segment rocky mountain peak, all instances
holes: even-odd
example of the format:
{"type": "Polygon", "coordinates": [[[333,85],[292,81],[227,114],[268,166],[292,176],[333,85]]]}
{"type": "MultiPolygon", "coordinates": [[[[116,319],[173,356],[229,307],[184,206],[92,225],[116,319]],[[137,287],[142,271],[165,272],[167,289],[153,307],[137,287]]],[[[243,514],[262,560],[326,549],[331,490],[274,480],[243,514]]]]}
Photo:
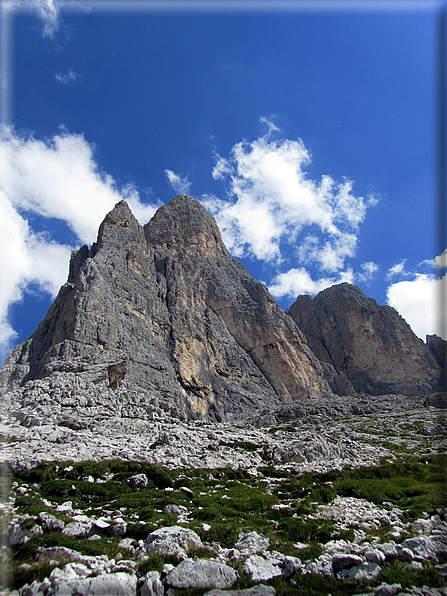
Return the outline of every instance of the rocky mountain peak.
{"type": "Polygon", "coordinates": [[[389,393],[398,393],[406,395],[426,394],[439,386],[441,378],[441,369],[425,343],[414,334],[411,328],[395,309],[389,306],[381,306],[373,299],[366,296],[359,287],[346,283],[341,283],[325,289],[314,297],[306,295],[299,296],[288,311],[306,337],[310,347],[320,361],[332,364],[339,374],[345,374],[356,391],[377,395],[389,393]]]}
{"type": "Polygon", "coordinates": [[[200,202],[189,196],[181,194],[173,198],[168,204],[161,207],[150,221],[143,227],[148,244],[169,250],[175,258],[214,256],[219,253],[227,252],[223,244],[220,231],[215,220],[200,202]]]}
{"type": "Polygon", "coordinates": [[[216,222],[199,202],[190,197],[180,194],[160,209],[143,229],[123,200],[107,215],[100,227],[97,242],[90,248],[84,246],[72,254],[69,277],[45,318],[31,337],[12,351],[0,373],[0,388],[4,392],[47,377],[72,375],[77,381],[137,395],[138,408],[134,402],[131,409],[144,417],[160,408],[177,416],[218,421],[240,419],[278,408],[281,404],[310,397],[332,395],[327,379],[333,382],[334,370],[329,375],[309,349],[303,336],[294,322],[276,303],[263,284],[254,280],[243,266],[230,255],[224,245],[216,222]]]}

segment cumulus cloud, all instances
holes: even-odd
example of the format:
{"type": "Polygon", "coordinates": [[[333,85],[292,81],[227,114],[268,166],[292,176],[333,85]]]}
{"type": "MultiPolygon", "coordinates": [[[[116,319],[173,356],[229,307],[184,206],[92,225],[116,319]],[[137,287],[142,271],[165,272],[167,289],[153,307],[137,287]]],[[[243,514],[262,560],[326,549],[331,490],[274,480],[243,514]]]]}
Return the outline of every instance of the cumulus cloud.
{"type": "Polygon", "coordinates": [[[57,73],[55,76],[56,81],[60,82],[61,83],[66,86],[67,86],[71,85],[75,83],[78,76],[76,72],[71,69],[66,73],[57,73]]]}
{"type": "Polygon", "coordinates": [[[373,198],[356,197],[352,193],[352,182],[347,179],[338,184],[329,176],[325,175],[319,181],[311,180],[304,170],[311,160],[310,154],[301,140],[272,140],[272,133],[278,129],[270,124],[268,133],[252,142],[242,141],[233,146],[228,158],[217,155],[212,177],[224,183],[228,195],[224,200],[214,195],[204,195],[201,200],[218,221],[225,243],[235,257],[249,256],[275,264],[282,262],[281,242],[295,246],[298,260],[302,265],[311,264],[330,275],[337,273],[344,268],[346,258],[353,256],[356,249],[358,227],[364,219],[367,208],[377,201],[373,198]]]}
{"type": "Polygon", "coordinates": [[[406,259],[403,259],[397,263],[389,269],[385,279],[388,280],[392,279],[394,276],[399,275],[405,275],[404,266],[405,268],[406,259]]]}
{"type": "Polygon", "coordinates": [[[353,273],[351,269],[341,273],[338,277],[327,277],[314,280],[306,269],[302,268],[293,268],[286,272],[281,273],[275,276],[269,286],[269,290],[272,295],[278,299],[285,297],[295,299],[298,295],[307,294],[314,295],[326,288],[338,283],[347,282],[352,284],[353,278],[353,273]]]}
{"type": "Polygon", "coordinates": [[[375,262],[370,261],[362,264],[361,267],[363,273],[356,273],[355,277],[357,281],[364,282],[369,280],[373,278],[375,274],[379,269],[379,267],[375,262]]]}
{"type": "Polygon", "coordinates": [[[191,182],[188,181],[187,176],[183,177],[173,172],[172,170],[166,169],[165,173],[169,183],[176,193],[181,194],[187,194],[190,192],[191,182]]]}
{"type": "Polygon", "coordinates": [[[445,303],[441,302],[445,299],[445,290],[447,286],[447,274],[440,278],[430,275],[417,273],[412,280],[399,281],[390,285],[387,291],[387,303],[398,311],[411,326],[415,334],[425,341],[425,335],[430,334],[436,334],[447,339],[445,332],[447,323],[445,303]]]}
{"type": "Polygon", "coordinates": [[[0,343],[4,353],[15,339],[15,333],[8,321],[8,308],[11,303],[20,301],[29,284],[37,284],[41,290],[54,296],[60,286],[66,279],[69,255],[72,247],[62,244],[51,238],[50,229],[45,233],[35,233],[26,217],[34,214],[47,218],[55,218],[67,224],[81,243],[91,244],[95,240],[99,224],[118,201],[126,199],[140,223],[146,223],[152,216],[159,205],[143,204],[136,189],[130,185],[119,189],[111,176],[98,170],[93,148],[82,135],[64,133],[46,141],[18,135],[11,128],[5,127],[0,132],[0,251],[9,258],[1,260],[0,273],[0,343]]]}
{"type": "Polygon", "coordinates": [[[442,254],[437,256],[433,259],[427,259],[421,262],[419,265],[427,265],[436,269],[446,269],[447,267],[447,249],[445,250],[444,250],[442,254]]]}
{"type": "Polygon", "coordinates": [[[43,21],[44,26],[43,35],[46,37],[53,37],[59,26],[60,7],[61,2],[57,0],[8,0],[2,4],[9,10],[33,12],[43,21]]]}

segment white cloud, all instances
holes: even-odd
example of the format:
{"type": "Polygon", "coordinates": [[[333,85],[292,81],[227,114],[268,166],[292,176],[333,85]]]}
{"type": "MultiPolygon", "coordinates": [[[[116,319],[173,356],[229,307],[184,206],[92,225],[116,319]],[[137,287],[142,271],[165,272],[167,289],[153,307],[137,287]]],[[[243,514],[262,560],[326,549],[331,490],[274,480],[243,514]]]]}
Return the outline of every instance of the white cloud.
{"type": "Polygon", "coordinates": [[[183,177],[179,175],[174,173],[172,170],[166,169],[165,172],[169,183],[176,193],[181,194],[188,194],[192,183],[188,181],[187,176],[183,177]]]}
{"type": "Polygon", "coordinates": [[[402,259],[402,260],[389,269],[385,279],[388,280],[392,279],[393,276],[401,274],[405,274],[404,270],[406,259],[402,259]]]}
{"type": "Polygon", "coordinates": [[[432,275],[420,274],[415,274],[414,279],[402,281],[392,284],[387,291],[387,303],[396,309],[411,326],[415,334],[425,341],[425,335],[430,334],[436,334],[446,339],[446,305],[441,302],[443,295],[445,301],[445,292],[447,281],[447,274],[440,279],[432,275]]]}
{"type": "Polygon", "coordinates": [[[357,281],[363,282],[367,281],[373,277],[375,273],[379,270],[379,266],[375,263],[371,261],[362,264],[361,267],[364,273],[356,273],[355,277],[357,281]]]}
{"type": "Polygon", "coordinates": [[[78,76],[76,72],[71,69],[66,73],[57,73],[55,76],[56,81],[60,82],[61,83],[66,86],[74,84],[78,76]]]}
{"type": "Polygon", "coordinates": [[[297,246],[297,255],[302,264],[314,263],[323,271],[334,274],[344,268],[346,258],[354,256],[356,250],[358,226],[364,220],[366,209],[377,201],[352,195],[352,182],[346,180],[337,185],[329,176],[323,176],[321,181],[310,180],[303,169],[310,163],[310,154],[301,140],[293,140],[271,141],[272,132],[278,129],[264,119],[269,126],[268,133],[252,142],[243,141],[234,145],[228,158],[216,156],[216,164],[213,170],[213,177],[226,185],[228,197],[223,200],[213,195],[204,195],[201,200],[216,218],[227,246],[235,257],[250,256],[266,261],[278,263],[282,261],[281,243],[297,246]]]}
{"type": "Polygon", "coordinates": [[[427,259],[421,262],[419,265],[427,265],[434,268],[439,269],[443,269],[447,268],[447,250],[446,248],[441,255],[437,256],[433,259],[427,259]]]}
{"type": "Polygon", "coordinates": [[[7,9],[29,11],[35,13],[44,22],[44,29],[43,33],[45,37],[52,37],[59,27],[59,11],[61,2],[57,0],[8,0],[3,4],[7,9]]]}
{"type": "Polygon", "coordinates": [[[36,234],[24,216],[24,212],[61,220],[71,228],[81,243],[91,244],[96,238],[98,227],[105,216],[121,198],[127,200],[136,217],[142,223],[146,223],[153,215],[158,205],[143,205],[136,189],[130,185],[119,189],[111,176],[99,171],[95,161],[92,146],[80,135],[61,134],[46,142],[17,135],[11,128],[2,128],[0,135],[0,253],[9,256],[1,260],[0,269],[0,352],[8,349],[16,335],[8,320],[8,308],[11,303],[20,301],[29,284],[34,282],[44,291],[54,296],[66,279],[71,247],[53,241],[49,232],[36,234]]]}
{"type": "Polygon", "coordinates": [[[308,271],[303,268],[294,268],[286,272],[276,275],[269,286],[269,290],[272,295],[277,298],[289,297],[295,299],[298,295],[307,294],[314,295],[326,288],[338,283],[347,282],[352,284],[353,278],[353,274],[352,270],[348,270],[342,273],[336,278],[321,278],[317,280],[312,279],[308,271]]]}

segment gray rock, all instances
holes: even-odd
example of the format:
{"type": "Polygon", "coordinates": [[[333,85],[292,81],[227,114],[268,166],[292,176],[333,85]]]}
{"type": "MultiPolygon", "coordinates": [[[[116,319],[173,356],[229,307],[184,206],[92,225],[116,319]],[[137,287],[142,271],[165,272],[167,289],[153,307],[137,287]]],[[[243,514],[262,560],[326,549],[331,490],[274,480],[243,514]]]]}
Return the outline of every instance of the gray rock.
{"type": "Polygon", "coordinates": [[[332,560],[332,564],[333,572],[335,575],[342,570],[351,568],[357,565],[361,565],[363,562],[363,558],[357,555],[352,554],[348,553],[338,553],[333,556],[332,560]]]}
{"type": "Polygon", "coordinates": [[[122,520],[115,520],[114,524],[112,527],[111,532],[113,536],[125,536],[127,529],[127,524],[124,520],[120,519],[122,520]]]}
{"type": "Polygon", "coordinates": [[[21,524],[11,524],[9,530],[8,534],[9,542],[11,546],[17,546],[21,545],[25,543],[31,538],[36,535],[42,534],[42,527],[35,525],[30,528],[23,528],[21,524]]]}
{"type": "Polygon", "coordinates": [[[420,536],[404,540],[400,546],[403,549],[408,549],[413,553],[415,560],[428,560],[435,564],[438,563],[442,563],[447,561],[447,537],[442,535],[435,535],[433,536],[420,536]]]}
{"type": "Polygon", "coordinates": [[[140,590],[140,596],[164,596],[164,587],[160,579],[160,574],[156,571],[151,571],[146,574],[144,578],[144,582],[140,590]]]}
{"type": "Polygon", "coordinates": [[[282,572],[285,577],[291,577],[302,568],[302,563],[300,559],[296,557],[286,556],[283,560],[281,564],[282,572]]]}
{"type": "Polygon", "coordinates": [[[251,555],[246,561],[243,567],[244,573],[253,581],[267,581],[275,577],[278,577],[282,575],[282,571],[279,567],[263,557],[258,555],[251,555]]]}
{"type": "Polygon", "coordinates": [[[47,596],[137,596],[137,580],[136,576],[125,573],[112,573],[94,577],[69,581],[58,585],[48,592],[47,596]]]}
{"type": "MultiPolygon", "coordinates": [[[[438,363],[442,368],[447,369],[447,341],[436,335],[426,335],[426,342],[427,346],[434,357],[438,363]]],[[[443,405],[435,407],[447,407],[446,393],[444,394],[443,405]]]]}
{"type": "Polygon", "coordinates": [[[222,589],[229,588],[235,583],[237,576],[235,570],[223,563],[211,560],[195,560],[187,559],[182,562],[165,577],[165,584],[170,587],[183,589],[186,588],[217,588],[222,589]]]}
{"type": "Polygon", "coordinates": [[[62,531],[64,535],[78,538],[82,538],[87,537],[92,529],[93,524],[89,521],[75,521],[68,523],[62,531]]]}
{"type": "Polygon", "coordinates": [[[127,479],[127,481],[128,485],[132,488],[138,488],[145,489],[148,485],[148,480],[146,475],[144,474],[137,474],[127,479]]]}
{"type": "Polygon", "coordinates": [[[60,520],[54,516],[46,512],[39,512],[38,518],[44,530],[61,530],[64,528],[65,524],[63,520],[60,520]]]}
{"type": "Polygon", "coordinates": [[[390,584],[382,583],[382,584],[374,589],[374,592],[375,596],[394,596],[402,591],[402,587],[401,584],[390,584]]]}
{"type": "Polygon", "coordinates": [[[366,550],[364,554],[365,559],[368,561],[374,562],[380,565],[380,564],[384,562],[386,558],[385,553],[377,548],[371,548],[367,550],[366,550]]]}
{"type": "Polygon", "coordinates": [[[248,533],[239,533],[238,540],[234,546],[234,548],[240,551],[242,555],[246,556],[247,555],[255,554],[267,549],[269,546],[269,539],[260,535],[255,531],[248,533]]]}
{"type": "Polygon", "coordinates": [[[397,546],[398,554],[398,560],[406,562],[410,562],[414,560],[414,556],[413,551],[408,548],[399,545],[397,546]]]}
{"type": "Polygon", "coordinates": [[[146,551],[156,553],[168,555],[181,554],[186,554],[192,548],[199,548],[203,546],[199,536],[192,530],[178,526],[173,526],[158,529],[148,535],[145,545],[146,551]]]}
{"type": "Polygon", "coordinates": [[[35,581],[30,585],[26,584],[22,587],[19,589],[18,594],[21,596],[40,596],[42,595],[42,591],[40,589],[41,584],[42,583],[35,581]]]}
{"type": "Polygon", "coordinates": [[[260,584],[260,585],[247,589],[237,590],[220,590],[218,589],[209,591],[204,594],[204,596],[275,596],[276,592],[272,586],[268,586],[260,584]]]}
{"type": "Polygon", "coordinates": [[[337,573],[337,579],[354,579],[358,580],[365,579],[372,581],[377,578],[381,571],[381,567],[373,562],[366,561],[349,569],[343,569],[337,573]]]}
{"type": "Polygon", "coordinates": [[[398,555],[398,551],[396,546],[394,542],[389,542],[391,543],[378,544],[376,548],[384,554],[386,559],[388,560],[397,559],[398,555]]]}

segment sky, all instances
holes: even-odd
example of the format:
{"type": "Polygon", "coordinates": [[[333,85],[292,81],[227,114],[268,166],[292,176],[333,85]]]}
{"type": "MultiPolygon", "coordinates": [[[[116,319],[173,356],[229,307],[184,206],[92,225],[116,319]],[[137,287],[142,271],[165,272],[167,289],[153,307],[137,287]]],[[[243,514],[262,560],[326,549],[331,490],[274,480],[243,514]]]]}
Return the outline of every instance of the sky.
{"type": "Polygon", "coordinates": [[[440,298],[446,283],[447,252],[442,237],[438,148],[442,146],[439,101],[439,20],[443,2],[346,0],[280,1],[220,0],[86,0],[82,2],[47,0],[1,0],[0,263],[0,359],[32,334],[67,277],[70,251],[95,241],[100,222],[119,200],[126,199],[139,222],[145,224],[159,207],[181,192],[195,197],[215,216],[228,249],[255,278],[265,283],[281,307],[287,309],[299,294],[314,294],[343,280],[358,285],[366,295],[397,309],[420,338],[433,333],[446,337],[440,298]]]}

